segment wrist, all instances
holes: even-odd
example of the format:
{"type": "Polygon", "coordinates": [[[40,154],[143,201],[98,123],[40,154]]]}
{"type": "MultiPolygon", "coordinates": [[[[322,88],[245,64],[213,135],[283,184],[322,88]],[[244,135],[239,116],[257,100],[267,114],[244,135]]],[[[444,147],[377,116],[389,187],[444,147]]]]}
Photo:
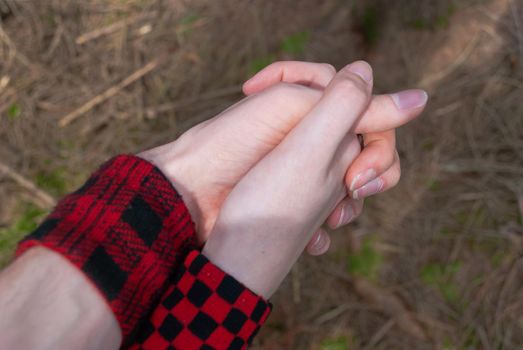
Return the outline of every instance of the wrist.
{"type": "Polygon", "coordinates": [[[200,208],[200,202],[195,188],[199,188],[198,179],[198,175],[190,165],[190,158],[185,151],[182,150],[179,142],[175,141],[165,145],[163,145],[140,153],[135,155],[149,162],[159,169],[183,199],[184,203],[188,210],[192,220],[195,224],[196,232],[200,231],[203,220],[203,214],[200,208]]]}
{"type": "Polygon", "coordinates": [[[306,237],[291,238],[295,234],[272,230],[266,225],[258,225],[252,221],[248,226],[240,228],[236,227],[215,228],[210,235],[203,249],[202,253],[217,266],[257,294],[268,299],[274,294],[304,249],[308,241],[306,237]],[[260,228],[264,228],[264,232],[258,232],[252,231],[260,228]]]}

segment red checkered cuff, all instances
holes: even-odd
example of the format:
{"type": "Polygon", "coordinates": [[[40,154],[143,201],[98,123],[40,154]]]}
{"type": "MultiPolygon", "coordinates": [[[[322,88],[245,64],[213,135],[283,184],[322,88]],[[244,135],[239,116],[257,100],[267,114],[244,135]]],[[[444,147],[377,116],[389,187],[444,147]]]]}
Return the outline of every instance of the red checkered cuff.
{"type": "Polygon", "coordinates": [[[252,340],[270,313],[271,304],[255,294],[233,278],[214,265],[197,250],[193,250],[188,255],[184,263],[175,273],[165,294],[149,320],[142,327],[137,336],[137,343],[131,346],[131,350],[162,349],[205,350],[217,349],[245,349],[252,340]]]}
{"type": "Polygon", "coordinates": [[[150,314],[164,291],[172,269],[181,262],[186,253],[194,244],[195,230],[188,211],[181,198],[164,175],[151,164],[135,156],[122,155],[114,158],[103,165],[80,189],[61,200],[55,209],[43,223],[19,245],[17,256],[34,246],[45,246],[63,255],[83,271],[102,293],[118,320],[125,340],[145,314],[150,314]]]}

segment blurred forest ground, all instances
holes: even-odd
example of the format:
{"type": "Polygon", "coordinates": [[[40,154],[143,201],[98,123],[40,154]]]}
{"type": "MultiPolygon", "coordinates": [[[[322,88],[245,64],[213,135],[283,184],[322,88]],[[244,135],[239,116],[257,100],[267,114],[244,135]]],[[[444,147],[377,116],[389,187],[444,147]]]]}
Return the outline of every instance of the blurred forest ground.
{"type": "Polygon", "coordinates": [[[17,241],[37,224],[60,196],[76,188],[104,160],[117,153],[134,152],[172,140],[187,128],[210,117],[241,98],[240,85],[245,79],[273,60],[292,59],[328,62],[339,68],[356,59],[365,58],[374,66],[376,91],[382,92],[418,86],[430,91],[431,103],[421,119],[399,130],[398,141],[404,176],[395,190],[368,200],[364,216],[349,228],[336,233],[330,253],[320,258],[303,257],[273,300],[275,305],[273,314],[251,348],[256,349],[457,349],[523,349],[523,3],[519,0],[354,0],[253,1],[107,0],[0,0],[0,265],[8,262],[17,241]]]}

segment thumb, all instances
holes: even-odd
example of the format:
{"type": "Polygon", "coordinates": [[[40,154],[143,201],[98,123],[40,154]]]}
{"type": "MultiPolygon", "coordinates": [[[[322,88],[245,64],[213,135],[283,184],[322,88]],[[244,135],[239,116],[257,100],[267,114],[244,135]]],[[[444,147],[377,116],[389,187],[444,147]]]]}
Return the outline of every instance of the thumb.
{"type": "Polygon", "coordinates": [[[339,145],[348,133],[354,132],[354,127],[367,109],[372,96],[373,76],[372,69],[369,64],[363,61],[358,61],[345,67],[338,72],[326,89],[324,94],[319,101],[298,126],[291,131],[290,139],[295,138],[305,147],[315,148],[320,146],[324,152],[331,152],[337,149],[339,145]]]}

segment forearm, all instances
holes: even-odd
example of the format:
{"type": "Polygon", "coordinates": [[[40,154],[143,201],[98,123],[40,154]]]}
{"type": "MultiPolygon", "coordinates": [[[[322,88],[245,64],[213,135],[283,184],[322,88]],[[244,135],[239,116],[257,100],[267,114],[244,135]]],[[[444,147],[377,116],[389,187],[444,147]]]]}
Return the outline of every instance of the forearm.
{"type": "Polygon", "coordinates": [[[44,248],[33,248],[0,273],[0,348],[6,349],[118,349],[121,342],[121,333],[117,320],[103,297],[79,270],[58,254],[44,248]]]}

